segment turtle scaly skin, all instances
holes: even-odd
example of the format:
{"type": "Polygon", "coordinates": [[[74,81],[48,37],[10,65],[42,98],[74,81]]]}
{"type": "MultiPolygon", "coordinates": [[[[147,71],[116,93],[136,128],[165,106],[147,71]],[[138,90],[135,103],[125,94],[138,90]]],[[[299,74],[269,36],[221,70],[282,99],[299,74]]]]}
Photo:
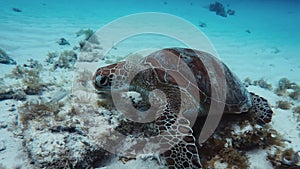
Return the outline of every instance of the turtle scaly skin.
{"type": "MultiPolygon", "coordinates": [[[[215,62],[215,58],[210,54],[196,50],[184,48],[168,48],[157,51],[142,59],[139,64],[136,64],[126,61],[99,68],[94,76],[94,86],[99,92],[117,93],[127,88],[131,91],[135,91],[141,95],[141,101],[133,106],[142,112],[150,109],[151,105],[149,98],[150,93],[158,89],[163,92],[166,99],[166,103],[160,103],[156,112],[151,112],[155,117],[153,121],[157,135],[160,135],[158,142],[162,153],[160,155],[163,164],[169,168],[202,168],[195,138],[193,134],[191,119],[187,117],[194,112],[194,117],[203,116],[207,115],[212,101],[217,101],[225,103],[224,113],[233,113],[237,114],[252,111],[254,116],[259,124],[269,123],[273,113],[267,102],[267,100],[253,93],[248,92],[241,82],[229,69],[223,62],[219,65],[215,62]],[[223,72],[227,84],[222,88],[226,93],[226,100],[213,100],[212,95],[213,86],[216,79],[208,73],[212,73],[206,67],[209,66],[215,70],[216,77],[221,77],[223,72]],[[183,73],[188,69],[191,73],[183,73]],[[180,64],[182,61],[186,67],[180,64]],[[221,67],[221,72],[217,67],[221,67]],[[135,77],[130,77],[132,73],[135,77]]],[[[140,140],[140,143],[145,142],[145,140],[140,140]]]]}

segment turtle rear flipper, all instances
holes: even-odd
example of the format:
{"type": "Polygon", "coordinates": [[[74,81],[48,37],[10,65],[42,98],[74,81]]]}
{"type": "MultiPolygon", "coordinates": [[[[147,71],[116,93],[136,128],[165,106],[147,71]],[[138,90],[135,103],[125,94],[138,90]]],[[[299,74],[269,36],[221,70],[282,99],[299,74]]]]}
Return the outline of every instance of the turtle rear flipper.
{"type": "Polygon", "coordinates": [[[255,115],[255,119],[258,124],[263,125],[270,122],[271,121],[273,112],[266,99],[251,92],[250,92],[252,99],[253,104],[252,105],[252,110],[254,111],[255,115]]]}

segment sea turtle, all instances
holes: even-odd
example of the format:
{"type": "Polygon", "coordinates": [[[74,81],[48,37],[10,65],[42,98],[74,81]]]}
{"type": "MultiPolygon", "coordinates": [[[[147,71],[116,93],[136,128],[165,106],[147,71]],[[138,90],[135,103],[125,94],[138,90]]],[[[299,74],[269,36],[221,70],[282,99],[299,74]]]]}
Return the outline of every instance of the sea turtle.
{"type": "MultiPolygon", "coordinates": [[[[158,89],[164,93],[167,101],[164,104],[162,108],[152,113],[156,115],[153,121],[155,125],[155,129],[159,134],[164,133],[159,142],[164,148],[167,147],[166,151],[161,153],[160,156],[164,165],[170,168],[202,168],[195,138],[193,134],[191,119],[187,114],[196,112],[196,116],[207,115],[211,104],[213,100],[212,95],[213,85],[216,85],[216,79],[213,74],[208,74],[214,72],[216,76],[223,77],[227,85],[219,87],[226,93],[224,113],[241,113],[252,112],[257,122],[261,124],[270,122],[272,117],[272,110],[265,99],[253,93],[248,92],[242,83],[229,69],[224,63],[217,64],[216,59],[208,53],[192,49],[184,48],[166,48],[155,52],[143,58],[138,64],[127,61],[123,61],[118,63],[99,68],[96,72],[93,78],[95,88],[102,93],[118,92],[124,88],[139,93],[142,101],[135,103],[134,108],[144,111],[148,110],[152,103],[149,102],[149,95],[153,90],[158,89]],[[198,102],[197,109],[191,108],[198,102]],[[184,116],[179,116],[182,110],[184,116]],[[184,135],[178,140],[180,134],[184,135]],[[179,127],[174,127],[175,122],[179,127]],[[179,65],[180,61],[185,65],[179,65]],[[130,74],[135,74],[132,78],[130,74]],[[209,65],[211,70],[207,69],[209,65]]],[[[223,100],[216,100],[221,102],[223,100]]]]}

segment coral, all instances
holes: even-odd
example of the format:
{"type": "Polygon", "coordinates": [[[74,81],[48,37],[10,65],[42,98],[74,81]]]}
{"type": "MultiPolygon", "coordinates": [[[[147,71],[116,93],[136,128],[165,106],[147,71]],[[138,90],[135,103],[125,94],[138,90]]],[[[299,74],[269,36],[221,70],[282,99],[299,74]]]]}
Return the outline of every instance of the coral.
{"type": "Polygon", "coordinates": [[[209,9],[211,11],[216,12],[216,14],[221,16],[223,17],[227,17],[227,14],[223,5],[224,4],[222,4],[219,2],[214,2],[216,3],[210,4],[209,9]]]}
{"type": "Polygon", "coordinates": [[[291,108],[291,103],[288,101],[283,101],[281,100],[276,102],[278,108],[285,110],[287,110],[291,108]]]}
{"type": "Polygon", "coordinates": [[[273,88],[272,85],[266,82],[266,80],[262,79],[258,80],[253,81],[253,85],[258,86],[265,89],[270,90],[274,89],[273,88]]]}
{"type": "Polygon", "coordinates": [[[73,68],[73,67],[77,60],[77,54],[72,50],[68,51],[65,51],[61,53],[58,59],[58,60],[53,63],[53,68],[55,69],[59,68],[63,68],[68,69],[73,68]]]}

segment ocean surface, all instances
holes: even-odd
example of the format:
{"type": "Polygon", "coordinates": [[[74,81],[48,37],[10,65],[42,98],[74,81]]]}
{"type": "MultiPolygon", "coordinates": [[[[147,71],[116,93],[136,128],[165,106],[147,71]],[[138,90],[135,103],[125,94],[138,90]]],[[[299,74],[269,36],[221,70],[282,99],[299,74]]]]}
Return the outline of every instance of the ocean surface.
{"type": "MultiPolygon", "coordinates": [[[[76,49],[84,36],[75,36],[78,31],[84,29],[90,29],[99,34],[100,44],[106,52],[104,58],[111,60],[117,60],[136,52],[172,47],[189,47],[210,52],[221,60],[242,80],[249,78],[253,80],[263,79],[277,88],[279,79],[286,78],[300,85],[300,0],[218,0],[225,9],[225,17],[210,9],[210,5],[218,2],[214,0],[124,0],[116,1],[104,0],[0,0],[0,49],[4,50],[8,55],[20,65],[28,63],[28,59],[35,59],[43,64],[49,52],[59,52],[76,49]],[[62,38],[66,39],[71,45],[60,45],[56,42],[62,38]]],[[[0,64],[0,79],[12,71],[16,66],[0,64]]],[[[254,89],[268,96],[273,104],[278,100],[274,93],[254,89]]],[[[276,125],[284,131],[284,125],[279,123],[281,117],[280,114],[275,121],[276,125]]],[[[291,139],[299,140],[299,129],[298,134],[292,133],[291,139]]],[[[0,153],[0,159],[6,160],[10,159],[6,153],[2,158],[0,153]]],[[[0,122],[5,120],[5,115],[1,115],[0,122]]],[[[299,100],[293,102],[295,106],[299,104],[299,100]]],[[[100,65],[106,64],[100,61],[100,65]]],[[[11,83],[4,80],[3,83],[11,83]]],[[[300,145],[300,143],[294,143],[294,145],[300,145]]],[[[0,163],[8,164],[6,161],[0,163]]]]}

